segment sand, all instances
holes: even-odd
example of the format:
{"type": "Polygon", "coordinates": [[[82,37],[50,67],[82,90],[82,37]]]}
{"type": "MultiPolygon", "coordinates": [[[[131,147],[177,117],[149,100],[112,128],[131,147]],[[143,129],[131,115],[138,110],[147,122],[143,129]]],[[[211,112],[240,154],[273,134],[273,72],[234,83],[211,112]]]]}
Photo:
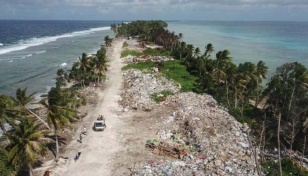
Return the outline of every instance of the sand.
{"type": "Polygon", "coordinates": [[[123,66],[120,56],[124,39],[115,39],[111,48],[108,48],[109,68],[107,75],[107,79],[105,87],[105,90],[98,92],[98,103],[92,110],[88,112],[88,115],[81,124],[85,125],[87,129],[87,134],[82,136],[82,143],[77,142],[81,131],[83,131],[83,126],[76,132],[75,139],[71,141],[67,147],[65,155],[70,158],[66,160],[60,160],[55,168],[51,170],[51,176],[65,176],[69,175],[76,176],[107,176],[112,175],[113,162],[112,162],[117,153],[123,147],[121,143],[121,137],[118,131],[124,128],[124,124],[117,114],[120,109],[118,102],[119,101],[122,88],[123,79],[121,69],[123,66]],[[107,128],[103,131],[97,132],[92,130],[93,123],[99,115],[105,116],[107,128]],[[81,152],[80,158],[76,161],[72,158],[78,153],[76,152],[81,152]]]}

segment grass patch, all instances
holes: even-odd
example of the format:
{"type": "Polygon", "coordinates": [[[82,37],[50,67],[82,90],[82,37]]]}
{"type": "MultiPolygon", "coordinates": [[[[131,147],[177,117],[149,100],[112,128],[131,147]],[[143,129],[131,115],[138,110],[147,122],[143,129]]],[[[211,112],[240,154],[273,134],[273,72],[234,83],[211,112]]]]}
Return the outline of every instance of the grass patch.
{"type": "Polygon", "coordinates": [[[143,53],[133,50],[123,50],[121,53],[121,58],[125,57],[129,55],[134,56],[139,56],[143,55],[143,53]]]}
{"type": "Polygon", "coordinates": [[[170,51],[166,51],[153,49],[147,49],[143,51],[144,56],[145,55],[160,56],[170,56],[171,54],[171,52],[170,51]]]}
{"type": "Polygon", "coordinates": [[[135,69],[143,70],[145,69],[149,69],[157,65],[156,64],[156,63],[151,61],[147,61],[145,62],[141,62],[134,64],[130,64],[123,67],[122,70],[135,69]]]}
{"type": "Polygon", "coordinates": [[[196,77],[188,73],[185,65],[182,65],[180,61],[176,60],[170,60],[168,61],[162,62],[162,66],[157,68],[162,69],[162,71],[166,76],[169,79],[171,79],[180,84],[181,84],[181,92],[194,91],[195,89],[197,77],[196,77]]]}
{"type": "MultiPolygon", "coordinates": [[[[128,56],[128,55],[135,56],[149,55],[154,56],[170,56],[171,54],[171,52],[169,51],[160,50],[152,49],[147,49],[142,52],[140,52],[133,50],[126,50],[128,49],[121,51],[121,58],[128,56]]],[[[125,42],[124,41],[122,48],[124,48],[129,45],[125,42]]]]}
{"type": "Polygon", "coordinates": [[[181,92],[194,91],[195,89],[197,77],[194,76],[190,74],[186,70],[186,69],[185,65],[182,65],[180,61],[176,60],[168,60],[170,61],[161,62],[159,63],[150,61],[142,62],[134,64],[130,64],[122,68],[122,70],[133,69],[138,69],[140,70],[149,69],[153,67],[157,67],[159,70],[161,72],[169,79],[173,80],[181,85],[181,92]]]}
{"type": "Polygon", "coordinates": [[[165,100],[169,95],[173,95],[173,92],[169,90],[164,90],[158,93],[153,93],[151,96],[152,100],[158,103],[159,102],[161,102],[165,100]]]}

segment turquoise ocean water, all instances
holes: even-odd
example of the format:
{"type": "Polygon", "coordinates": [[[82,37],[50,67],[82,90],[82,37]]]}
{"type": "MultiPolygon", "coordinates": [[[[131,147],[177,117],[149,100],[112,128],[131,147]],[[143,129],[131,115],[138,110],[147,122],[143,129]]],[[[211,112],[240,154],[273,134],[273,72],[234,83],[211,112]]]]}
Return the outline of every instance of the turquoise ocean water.
{"type": "MultiPolygon", "coordinates": [[[[1,30],[0,43],[0,93],[14,95],[17,88],[21,88],[28,87],[29,92],[45,93],[55,84],[56,71],[60,68],[70,69],[72,65],[83,52],[90,53],[94,53],[103,42],[104,35],[113,35],[111,31],[108,27],[115,22],[96,22],[72,21],[0,21],[1,30]]],[[[207,43],[212,43],[216,51],[227,49],[231,51],[231,55],[235,63],[239,63],[248,61],[255,62],[262,60],[269,66],[271,74],[276,68],[284,63],[298,61],[308,66],[308,22],[218,22],[196,21],[179,21],[177,22],[168,22],[168,28],[177,33],[183,33],[185,42],[193,45],[204,51],[204,48],[207,43]]]]}
{"type": "MultiPolygon", "coordinates": [[[[221,50],[228,49],[231,53],[234,62],[238,64],[248,61],[256,63],[257,61],[262,60],[266,63],[270,70],[270,75],[274,72],[275,68],[287,62],[293,62],[298,61],[308,67],[308,22],[219,22],[209,21],[211,22],[203,21],[180,21],[176,22],[168,22],[168,27],[171,31],[175,31],[177,33],[182,33],[184,37],[183,39],[187,44],[192,44],[196,47],[199,47],[203,52],[207,43],[213,43],[216,52],[221,50]]],[[[216,57],[212,54],[214,59],[216,57]]]]}

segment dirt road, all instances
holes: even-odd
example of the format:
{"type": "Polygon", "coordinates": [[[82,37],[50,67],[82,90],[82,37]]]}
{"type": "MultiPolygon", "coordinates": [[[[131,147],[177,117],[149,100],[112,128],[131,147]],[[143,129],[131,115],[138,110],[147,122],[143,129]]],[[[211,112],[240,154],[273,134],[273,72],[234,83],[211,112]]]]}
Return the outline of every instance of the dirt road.
{"type": "MultiPolygon", "coordinates": [[[[120,56],[121,51],[124,40],[116,39],[113,43],[112,49],[110,50],[109,61],[110,59],[107,75],[106,87],[104,91],[98,93],[99,102],[92,112],[89,112],[86,124],[87,131],[87,135],[83,135],[82,143],[77,142],[77,140],[72,141],[67,148],[72,148],[72,150],[68,152],[69,158],[64,164],[60,164],[52,171],[52,175],[62,176],[66,176],[70,175],[75,176],[107,176],[111,175],[112,163],[111,163],[116,153],[121,149],[120,136],[118,131],[124,127],[123,123],[119,118],[116,112],[119,110],[118,100],[119,100],[121,92],[123,79],[121,69],[123,65],[120,56]],[[106,120],[107,128],[102,132],[96,132],[92,130],[93,122],[99,115],[103,115],[106,120]],[[80,158],[76,161],[73,160],[73,157],[76,152],[81,152],[80,158]]],[[[79,134],[75,135],[79,137],[79,134]]]]}

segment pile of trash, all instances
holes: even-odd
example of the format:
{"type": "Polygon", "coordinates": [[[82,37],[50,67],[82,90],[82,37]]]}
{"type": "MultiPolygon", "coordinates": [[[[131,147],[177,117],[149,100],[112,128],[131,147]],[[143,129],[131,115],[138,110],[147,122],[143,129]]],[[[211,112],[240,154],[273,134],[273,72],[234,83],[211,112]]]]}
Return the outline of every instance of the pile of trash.
{"type": "Polygon", "coordinates": [[[175,110],[170,116],[165,118],[164,124],[164,128],[157,133],[157,138],[146,141],[146,147],[154,154],[166,156],[165,159],[155,160],[144,163],[137,163],[130,168],[132,175],[165,175],[169,176],[174,175],[181,175],[185,176],[196,175],[200,176],[205,175],[211,175],[215,176],[226,175],[249,176],[257,175],[256,164],[254,158],[254,149],[250,146],[248,138],[249,130],[247,124],[242,125],[224,110],[219,107],[217,103],[210,95],[205,94],[201,95],[190,92],[188,93],[180,93],[167,97],[165,101],[157,108],[167,107],[175,110]]]}
{"type": "Polygon", "coordinates": [[[161,62],[171,60],[175,60],[172,57],[168,56],[160,56],[144,55],[138,57],[129,55],[125,57],[123,57],[124,62],[127,63],[133,63],[149,61],[157,62],[161,62]]]}
{"type": "Polygon", "coordinates": [[[158,72],[158,68],[153,67],[151,71],[153,73],[144,73],[142,70],[132,69],[123,72],[124,82],[124,90],[122,94],[122,99],[120,102],[125,112],[129,109],[151,111],[154,107],[158,105],[155,101],[153,101],[151,97],[154,93],[159,94],[163,91],[169,91],[175,93],[179,91],[179,85],[171,81],[164,77],[158,72]]]}

